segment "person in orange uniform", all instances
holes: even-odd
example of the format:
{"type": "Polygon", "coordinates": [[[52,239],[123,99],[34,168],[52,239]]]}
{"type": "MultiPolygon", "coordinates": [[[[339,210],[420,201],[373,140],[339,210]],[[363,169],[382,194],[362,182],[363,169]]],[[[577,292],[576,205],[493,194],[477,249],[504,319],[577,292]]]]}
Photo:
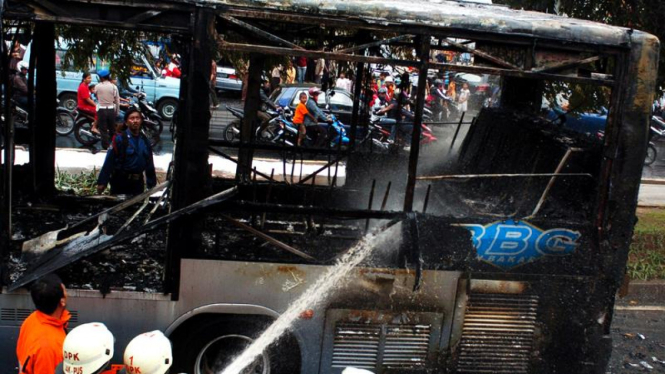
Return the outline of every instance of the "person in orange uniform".
{"type": "Polygon", "coordinates": [[[56,368],[63,360],[63,345],[65,338],[67,324],[70,318],[70,313],[66,310],[67,302],[66,290],[60,278],[54,274],[50,274],[35,282],[31,288],[31,296],[37,310],[32,313],[23,323],[20,330],[16,351],[19,365],[19,374],[53,374],[56,368]]]}
{"type": "Polygon", "coordinates": [[[298,126],[299,132],[298,134],[297,145],[301,146],[303,140],[306,134],[306,128],[304,122],[305,116],[309,116],[312,120],[316,122],[316,118],[307,111],[306,104],[308,98],[306,92],[301,92],[299,96],[299,100],[300,102],[296,108],[295,113],[292,120],[294,124],[298,126]]]}

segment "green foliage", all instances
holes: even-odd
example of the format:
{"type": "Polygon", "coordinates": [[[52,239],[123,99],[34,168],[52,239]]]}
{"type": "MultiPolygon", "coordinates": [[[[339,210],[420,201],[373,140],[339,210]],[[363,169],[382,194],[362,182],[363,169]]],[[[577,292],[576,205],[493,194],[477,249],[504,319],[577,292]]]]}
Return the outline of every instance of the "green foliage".
{"type": "Polygon", "coordinates": [[[639,220],[636,226],[631,246],[627,268],[628,275],[633,279],[645,280],[656,279],[665,279],[665,209],[639,209],[637,213],[639,220]]]}
{"type": "Polygon", "coordinates": [[[140,55],[151,56],[143,42],[145,40],[157,40],[161,35],[133,30],[126,30],[88,27],[68,24],[58,24],[56,28],[56,39],[61,47],[65,48],[66,52],[62,61],[63,70],[72,69],[80,71],[88,71],[94,67],[95,56],[98,56],[101,60],[109,62],[111,73],[125,83],[128,81],[136,56],[140,55]]]}
{"type": "Polygon", "coordinates": [[[96,189],[97,171],[94,167],[92,171],[82,171],[78,174],[72,174],[62,171],[58,168],[56,171],[55,183],[56,189],[65,192],[72,192],[79,196],[88,196],[97,194],[96,189]]]}
{"type": "MultiPolygon", "coordinates": [[[[575,0],[495,0],[496,3],[505,4],[517,9],[532,10],[570,16],[571,17],[601,22],[613,25],[632,28],[650,33],[658,37],[661,41],[665,41],[665,22],[662,21],[665,14],[665,1],[659,0],[587,0],[583,1],[575,0]]],[[[665,88],[665,49],[661,49],[661,53],[657,86],[661,93],[665,88]]]]}

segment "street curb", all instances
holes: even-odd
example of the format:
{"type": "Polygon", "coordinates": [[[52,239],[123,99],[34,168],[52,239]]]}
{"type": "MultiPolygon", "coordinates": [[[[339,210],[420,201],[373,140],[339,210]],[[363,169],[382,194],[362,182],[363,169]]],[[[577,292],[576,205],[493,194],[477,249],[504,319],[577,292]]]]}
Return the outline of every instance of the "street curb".
{"type": "Polygon", "coordinates": [[[640,306],[653,305],[665,305],[665,280],[655,280],[651,281],[631,281],[628,287],[628,291],[625,297],[617,299],[617,304],[622,305],[640,306]]]}
{"type": "Polygon", "coordinates": [[[665,179],[648,178],[644,178],[642,179],[641,180],[641,184],[664,185],[665,185],[665,179]]]}

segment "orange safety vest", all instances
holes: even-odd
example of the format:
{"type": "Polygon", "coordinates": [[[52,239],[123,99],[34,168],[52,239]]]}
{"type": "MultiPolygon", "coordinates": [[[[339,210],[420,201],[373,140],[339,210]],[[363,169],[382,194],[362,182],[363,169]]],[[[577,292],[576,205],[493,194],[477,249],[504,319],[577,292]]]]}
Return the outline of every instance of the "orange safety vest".
{"type": "Polygon", "coordinates": [[[60,319],[54,318],[39,311],[34,311],[22,324],[19,335],[16,352],[19,364],[19,374],[53,374],[56,368],[63,359],[63,345],[66,334],[66,330],[67,324],[70,318],[70,313],[64,309],[60,319]]]}

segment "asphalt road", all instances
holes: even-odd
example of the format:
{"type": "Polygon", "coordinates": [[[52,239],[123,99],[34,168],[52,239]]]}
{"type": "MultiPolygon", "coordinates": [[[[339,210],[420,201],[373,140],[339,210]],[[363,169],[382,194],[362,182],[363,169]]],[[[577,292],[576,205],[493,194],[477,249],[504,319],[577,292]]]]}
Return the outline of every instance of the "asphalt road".
{"type": "Polygon", "coordinates": [[[636,373],[640,372],[665,373],[665,306],[617,306],[612,326],[613,351],[609,366],[606,372],[614,374],[621,373],[636,373]]]}

